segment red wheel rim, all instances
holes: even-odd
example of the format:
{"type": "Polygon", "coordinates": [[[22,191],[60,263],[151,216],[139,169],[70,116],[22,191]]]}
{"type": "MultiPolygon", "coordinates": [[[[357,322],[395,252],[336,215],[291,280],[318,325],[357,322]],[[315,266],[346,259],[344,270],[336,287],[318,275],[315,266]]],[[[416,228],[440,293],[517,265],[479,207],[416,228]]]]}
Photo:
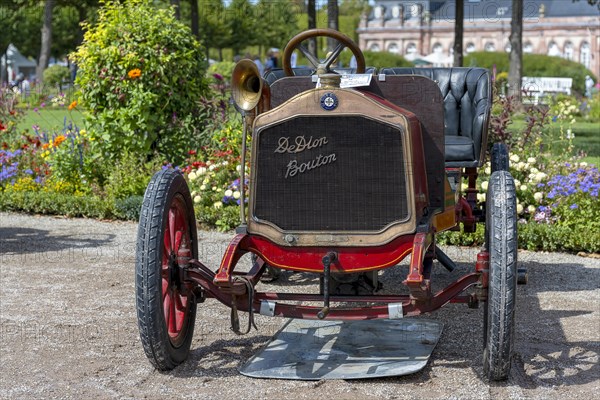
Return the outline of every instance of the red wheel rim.
{"type": "Polygon", "coordinates": [[[186,208],[183,198],[175,197],[170,206],[165,224],[163,241],[162,272],[162,296],[163,310],[165,321],[170,339],[173,344],[179,343],[185,335],[185,331],[187,319],[190,307],[188,296],[182,293],[180,289],[182,285],[179,279],[179,268],[176,263],[177,254],[180,248],[184,245],[191,249],[190,237],[189,233],[186,208]]]}

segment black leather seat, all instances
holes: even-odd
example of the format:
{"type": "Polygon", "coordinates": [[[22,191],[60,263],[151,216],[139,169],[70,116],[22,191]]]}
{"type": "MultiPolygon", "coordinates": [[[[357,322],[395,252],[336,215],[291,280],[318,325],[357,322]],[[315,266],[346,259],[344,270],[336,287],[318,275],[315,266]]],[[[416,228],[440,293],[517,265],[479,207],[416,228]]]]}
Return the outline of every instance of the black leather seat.
{"type": "Polygon", "coordinates": [[[472,167],[481,166],[484,157],[487,144],[487,128],[492,102],[490,75],[488,69],[463,67],[457,68],[414,68],[399,67],[395,68],[383,68],[379,73],[387,75],[421,75],[433,80],[438,84],[444,100],[445,166],[453,167],[472,167]]]}

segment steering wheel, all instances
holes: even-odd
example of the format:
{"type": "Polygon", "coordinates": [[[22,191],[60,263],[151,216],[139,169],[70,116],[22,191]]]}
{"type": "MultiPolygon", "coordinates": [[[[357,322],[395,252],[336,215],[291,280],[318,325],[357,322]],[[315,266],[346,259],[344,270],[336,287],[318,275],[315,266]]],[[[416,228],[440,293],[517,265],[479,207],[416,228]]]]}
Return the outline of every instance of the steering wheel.
{"type": "Polygon", "coordinates": [[[365,60],[362,52],[354,41],[347,36],[333,29],[312,29],[301,32],[295,36],[289,41],[284,50],[282,64],[284,72],[288,76],[294,76],[291,64],[291,56],[294,50],[298,49],[316,69],[316,73],[320,74],[332,72],[330,69],[331,64],[336,60],[344,48],[349,48],[355,56],[357,64],[356,73],[365,73],[365,60]],[[333,51],[328,54],[325,60],[320,60],[308,51],[308,49],[301,43],[308,39],[315,38],[322,36],[328,37],[336,39],[339,42],[333,51]]]}

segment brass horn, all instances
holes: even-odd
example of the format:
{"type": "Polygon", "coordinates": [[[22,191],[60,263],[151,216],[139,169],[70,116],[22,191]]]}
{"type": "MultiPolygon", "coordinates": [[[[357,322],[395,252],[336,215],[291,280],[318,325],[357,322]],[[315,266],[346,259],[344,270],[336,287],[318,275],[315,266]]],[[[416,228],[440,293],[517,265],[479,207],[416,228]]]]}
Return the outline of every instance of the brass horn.
{"type": "Polygon", "coordinates": [[[263,81],[260,75],[258,68],[254,62],[248,59],[243,59],[237,63],[233,71],[232,78],[232,94],[234,101],[241,110],[248,111],[253,110],[261,100],[261,97],[263,89],[263,81]]]}

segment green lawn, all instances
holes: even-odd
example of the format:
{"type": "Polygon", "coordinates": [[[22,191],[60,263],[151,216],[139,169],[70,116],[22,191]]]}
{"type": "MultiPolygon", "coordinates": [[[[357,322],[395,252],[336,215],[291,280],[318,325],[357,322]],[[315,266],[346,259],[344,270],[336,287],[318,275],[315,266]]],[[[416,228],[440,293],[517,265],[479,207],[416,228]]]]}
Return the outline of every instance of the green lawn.
{"type": "Polygon", "coordinates": [[[76,109],[70,111],[65,107],[59,108],[43,108],[38,110],[37,112],[31,109],[26,112],[24,117],[20,122],[18,126],[18,131],[21,132],[26,130],[33,134],[32,126],[35,125],[39,126],[41,131],[58,133],[64,129],[65,117],[68,124],[71,121],[77,126],[81,128],[83,125],[84,118],[82,113],[76,109]]]}

